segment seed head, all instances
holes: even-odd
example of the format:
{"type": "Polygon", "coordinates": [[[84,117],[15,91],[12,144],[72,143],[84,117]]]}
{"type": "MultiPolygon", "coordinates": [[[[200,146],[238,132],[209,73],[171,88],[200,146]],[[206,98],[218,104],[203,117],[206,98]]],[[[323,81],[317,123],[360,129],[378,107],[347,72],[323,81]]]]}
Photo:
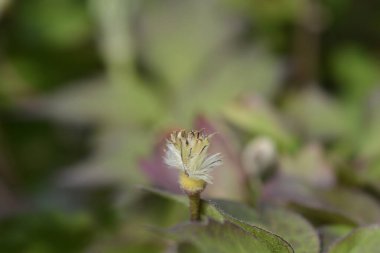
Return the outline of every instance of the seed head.
{"type": "Polygon", "coordinates": [[[203,131],[199,131],[191,130],[193,131],[180,130],[172,133],[166,144],[166,150],[164,160],[166,164],[170,167],[177,169],[181,171],[180,180],[181,187],[185,189],[195,188],[200,189],[203,184],[203,189],[206,183],[212,183],[212,179],[210,173],[215,167],[222,164],[222,157],[220,153],[218,153],[208,156],[207,151],[210,144],[209,139],[214,135],[206,135],[203,131]]]}

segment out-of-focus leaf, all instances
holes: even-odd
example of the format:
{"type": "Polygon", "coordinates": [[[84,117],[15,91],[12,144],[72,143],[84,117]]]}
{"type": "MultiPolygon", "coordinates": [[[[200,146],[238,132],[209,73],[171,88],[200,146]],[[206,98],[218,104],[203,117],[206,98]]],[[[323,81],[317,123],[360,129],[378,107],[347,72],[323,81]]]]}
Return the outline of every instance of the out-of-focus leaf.
{"type": "Polygon", "coordinates": [[[279,77],[278,79],[278,66],[272,55],[265,51],[253,48],[243,50],[230,52],[215,59],[215,63],[207,68],[208,72],[179,91],[178,104],[177,112],[186,120],[200,111],[210,114],[222,111],[231,100],[239,96],[248,92],[253,92],[261,95],[265,97],[271,97],[278,86],[279,77]],[[191,99],[188,98],[191,93],[191,99]]]}
{"type": "Polygon", "coordinates": [[[133,6],[133,1],[108,0],[107,2],[99,0],[91,0],[88,1],[91,13],[94,17],[97,23],[99,48],[104,61],[109,69],[114,74],[119,75],[123,72],[130,72],[131,65],[133,64],[134,50],[131,22],[132,22],[133,6]]]}
{"type": "Polygon", "coordinates": [[[354,101],[360,101],[364,98],[369,95],[373,88],[378,85],[380,79],[379,68],[379,62],[369,54],[359,48],[351,46],[347,46],[334,50],[331,59],[331,65],[334,77],[342,88],[341,90],[347,99],[354,101]]]}
{"type": "Polygon", "coordinates": [[[145,17],[141,20],[140,27],[142,55],[144,60],[156,75],[163,78],[165,82],[169,83],[171,89],[168,95],[170,107],[174,114],[175,120],[189,125],[195,115],[199,112],[213,113],[221,111],[226,103],[248,89],[268,96],[273,95],[278,83],[278,67],[273,56],[263,50],[255,48],[245,48],[241,50],[234,50],[230,49],[218,51],[227,38],[230,38],[237,28],[229,22],[226,26],[227,19],[224,12],[207,11],[213,8],[224,8],[220,3],[209,1],[196,1],[184,1],[178,2],[164,1],[170,5],[161,4],[157,5],[151,2],[147,2],[142,5],[142,13],[145,17]]]}
{"type": "Polygon", "coordinates": [[[356,167],[354,171],[343,171],[350,174],[345,176],[350,177],[350,181],[351,180],[355,183],[356,183],[360,186],[368,187],[378,194],[380,194],[380,158],[375,159],[367,163],[367,165],[361,166],[359,164],[357,169],[356,167]]]}
{"type": "Polygon", "coordinates": [[[21,95],[30,93],[32,89],[33,89],[29,83],[25,82],[24,78],[22,78],[14,65],[9,62],[7,63],[0,61],[0,106],[8,105],[8,104],[21,95]]]}
{"type": "Polygon", "coordinates": [[[207,0],[205,1],[198,0],[174,1],[167,0],[158,2],[144,1],[142,12],[141,29],[140,33],[142,41],[141,45],[144,59],[157,73],[160,76],[172,87],[185,85],[190,80],[200,73],[202,66],[208,62],[210,56],[217,51],[218,48],[224,44],[231,35],[235,27],[230,24],[223,13],[213,11],[214,8],[221,7],[217,2],[207,0]]]}
{"type": "Polygon", "coordinates": [[[148,134],[142,129],[127,129],[103,129],[104,131],[100,133],[95,140],[96,147],[92,155],[82,162],[69,167],[60,175],[59,179],[64,186],[83,186],[100,185],[113,183],[117,183],[133,185],[146,182],[144,175],[138,168],[139,157],[145,157],[150,149],[147,148],[153,145],[153,133],[148,134]]]}
{"type": "Polygon", "coordinates": [[[263,193],[263,200],[268,201],[291,205],[296,210],[312,220],[316,223],[339,223],[351,225],[359,224],[363,225],[380,222],[380,204],[370,196],[360,191],[343,188],[333,188],[329,189],[313,188],[303,183],[297,181],[284,178],[277,178],[265,186],[263,193]]]}
{"type": "Polygon", "coordinates": [[[224,114],[228,121],[242,129],[253,135],[266,135],[272,138],[277,143],[280,148],[285,149],[293,149],[296,145],[296,140],[292,136],[292,135],[273,111],[265,102],[254,97],[252,101],[248,101],[247,104],[234,104],[229,106],[225,109],[224,114]]]}
{"type": "Polygon", "coordinates": [[[177,252],[180,253],[201,253],[201,251],[193,245],[189,243],[181,243],[179,244],[178,244],[177,248],[177,252]]]}
{"type": "Polygon", "coordinates": [[[288,36],[281,28],[286,24],[291,23],[293,24],[302,12],[303,7],[305,2],[297,0],[280,0],[275,2],[265,1],[254,1],[256,2],[241,0],[223,0],[226,2],[233,8],[237,9],[240,15],[244,13],[244,17],[251,19],[255,27],[256,36],[262,38],[264,37],[266,43],[271,44],[276,48],[283,48],[286,43],[288,43],[288,36]]]}
{"type": "MultiPolygon", "coordinates": [[[[156,245],[152,243],[150,244],[146,242],[145,242],[138,244],[134,243],[130,243],[127,245],[120,245],[122,246],[116,245],[109,245],[109,247],[104,247],[103,245],[101,253],[102,252],[107,253],[126,253],[124,252],[133,253],[148,253],[146,252],[153,253],[162,253],[164,249],[161,245],[156,245]]],[[[99,252],[99,248],[97,248],[95,252],[99,252]]]]}
{"type": "Polygon", "coordinates": [[[0,170],[3,175],[2,179],[9,184],[10,188],[16,187],[20,190],[27,191],[33,191],[38,189],[40,185],[44,184],[51,179],[52,174],[58,171],[63,167],[81,160],[88,151],[89,138],[92,132],[86,127],[69,124],[57,126],[54,122],[42,119],[25,117],[23,113],[15,111],[14,113],[0,113],[0,170]]]}
{"type": "Polygon", "coordinates": [[[338,225],[332,225],[324,226],[318,229],[321,239],[322,251],[320,252],[325,253],[327,253],[329,248],[334,243],[339,239],[345,236],[351,232],[353,228],[352,226],[342,225],[336,224],[338,225]]]}
{"type": "MultiPolygon", "coordinates": [[[[156,195],[179,203],[186,205],[188,205],[188,201],[185,195],[175,194],[163,190],[155,189],[157,188],[145,187],[141,187],[141,189],[150,193],[152,193],[156,195]]],[[[215,218],[214,216],[213,218],[215,218]]]]}
{"type": "Polygon", "coordinates": [[[0,19],[3,13],[9,5],[11,2],[11,0],[0,0],[0,19]]]}
{"type": "Polygon", "coordinates": [[[313,190],[303,182],[298,181],[293,178],[289,178],[277,177],[266,183],[263,189],[261,198],[263,202],[275,203],[281,205],[286,205],[290,203],[297,208],[298,211],[303,213],[303,215],[309,218],[316,223],[335,223],[337,222],[345,224],[354,224],[356,223],[346,216],[328,208],[324,208],[322,204],[316,198],[313,190]]]}
{"type": "Polygon", "coordinates": [[[131,79],[126,80],[129,84],[113,85],[103,78],[96,78],[74,83],[67,88],[58,91],[47,96],[36,99],[25,100],[20,103],[20,107],[32,113],[46,115],[60,120],[73,121],[82,123],[86,123],[100,121],[99,125],[111,125],[122,126],[128,123],[135,122],[137,124],[145,120],[150,120],[162,116],[162,108],[149,90],[143,84],[133,83],[138,81],[131,79]]]}
{"type": "Polygon", "coordinates": [[[354,220],[359,224],[365,225],[380,222],[380,204],[374,199],[369,195],[357,190],[350,190],[342,188],[337,188],[332,190],[326,191],[320,191],[317,195],[328,205],[352,218],[354,220]]]}
{"type": "Polygon", "coordinates": [[[81,252],[89,242],[94,238],[95,234],[96,223],[93,218],[89,213],[74,213],[70,214],[58,212],[39,212],[31,214],[19,214],[7,219],[0,220],[0,241],[1,251],[6,252],[55,252],[59,253],[70,252],[81,252]],[[66,241],[61,239],[66,237],[66,241]]]}
{"type": "Polygon", "coordinates": [[[85,3],[69,0],[55,0],[54,2],[46,0],[40,0],[32,2],[21,2],[14,6],[18,8],[16,15],[19,33],[25,36],[31,44],[35,44],[36,42],[44,44],[47,46],[54,46],[60,48],[65,48],[77,45],[89,37],[91,26],[90,20],[85,3]]]}
{"type": "Polygon", "coordinates": [[[378,117],[368,124],[368,125],[365,132],[360,134],[360,137],[362,137],[359,141],[359,145],[357,148],[357,155],[359,159],[362,159],[367,161],[371,161],[372,159],[376,159],[380,154],[380,134],[378,130],[379,130],[380,126],[380,114],[378,117]]]}
{"type": "Polygon", "coordinates": [[[348,235],[333,245],[328,252],[331,253],[374,253],[379,251],[380,247],[380,227],[377,225],[371,225],[373,226],[359,228],[348,235]]]}
{"type": "Polygon", "coordinates": [[[299,12],[302,7],[303,2],[298,0],[281,0],[276,3],[270,2],[248,2],[240,0],[236,1],[230,0],[225,1],[230,2],[243,11],[248,12],[249,16],[250,14],[254,20],[254,21],[258,23],[257,26],[264,32],[269,30],[269,32],[273,30],[277,26],[283,25],[285,23],[291,21],[295,21],[299,12]]]}
{"type": "Polygon", "coordinates": [[[379,104],[380,90],[378,90],[371,99],[369,109],[367,113],[369,115],[361,125],[365,127],[366,131],[359,131],[357,136],[359,144],[355,148],[356,152],[356,156],[355,158],[357,162],[354,165],[354,169],[350,170],[342,171],[350,174],[345,176],[351,177],[353,180],[358,182],[363,185],[369,186],[373,188],[380,193],[380,134],[379,130],[380,126],[380,114],[378,110],[379,104]]]}
{"type": "Polygon", "coordinates": [[[283,156],[280,161],[280,168],[281,172],[287,176],[295,178],[304,182],[312,186],[320,187],[324,187],[333,186],[335,182],[335,174],[333,170],[332,166],[327,159],[326,155],[321,145],[317,143],[310,143],[312,144],[307,144],[297,153],[296,157],[283,156]]]}
{"type": "Polygon", "coordinates": [[[350,133],[350,129],[353,127],[353,123],[348,116],[348,114],[344,107],[338,101],[334,100],[318,90],[314,89],[310,89],[305,91],[294,94],[288,97],[284,105],[284,109],[285,113],[288,117],[289,123],[293,124],[294,128],[307,137],[325,140],[335,139],[339,137],[343,137],[350,133]]]}

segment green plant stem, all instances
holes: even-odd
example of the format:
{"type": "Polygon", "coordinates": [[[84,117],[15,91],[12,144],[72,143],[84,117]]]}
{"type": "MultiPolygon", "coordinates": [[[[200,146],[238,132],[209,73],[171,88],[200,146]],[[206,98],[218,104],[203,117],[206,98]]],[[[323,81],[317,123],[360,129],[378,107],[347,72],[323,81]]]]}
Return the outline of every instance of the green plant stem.
{"type": "Polygon", "coordinates": [[[189,200],[190,219],[192,221],[200,221],[201,213],[201,205],[200,192],[196,193],[192,193],[188,194],[189,200]]]}

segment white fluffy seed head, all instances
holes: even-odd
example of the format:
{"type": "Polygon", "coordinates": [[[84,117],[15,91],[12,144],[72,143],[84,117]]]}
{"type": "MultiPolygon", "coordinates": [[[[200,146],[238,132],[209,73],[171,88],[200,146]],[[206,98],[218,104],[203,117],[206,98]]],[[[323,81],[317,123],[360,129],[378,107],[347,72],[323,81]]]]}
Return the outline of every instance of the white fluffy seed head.
{"type": "Polygon", "coordinates": [[[207,135],[202,131],[188,131],[182,130],[173,132],[168,140],[167,139],[164,161],[169,167],[177,169],[183,172],[190,178],[202,180],[208,183],[212,183],[212,179],[210,173],[214,168],[222,164],[222,157],[220,153],[215,154],[208,156],[207,152],[209,145],[209,140],[212,135],[207,135]]]}

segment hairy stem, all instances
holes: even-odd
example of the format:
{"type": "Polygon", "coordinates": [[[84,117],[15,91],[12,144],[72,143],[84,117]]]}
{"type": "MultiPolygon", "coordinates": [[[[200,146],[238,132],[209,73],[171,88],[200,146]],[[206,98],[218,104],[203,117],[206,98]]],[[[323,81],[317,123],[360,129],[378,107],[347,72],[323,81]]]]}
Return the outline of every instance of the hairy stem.
{"type": "Polygon", "coordinates": [[[196,193],[190,193],[188,194],[189,200],[190,218],[191,221],[200,221],[201,207],[200,191],[196,193]]]}

